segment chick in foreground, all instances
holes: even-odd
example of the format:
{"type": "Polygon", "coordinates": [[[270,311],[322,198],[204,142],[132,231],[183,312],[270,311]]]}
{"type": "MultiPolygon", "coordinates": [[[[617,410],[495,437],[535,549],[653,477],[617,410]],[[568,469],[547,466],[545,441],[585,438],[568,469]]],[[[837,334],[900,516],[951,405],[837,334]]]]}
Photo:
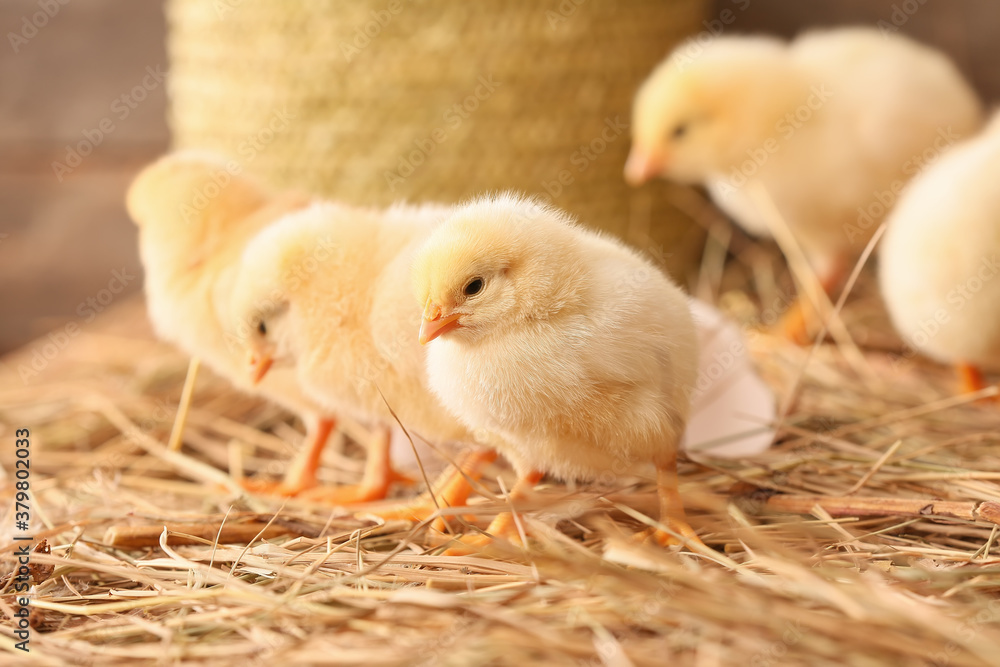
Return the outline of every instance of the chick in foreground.
{"type": "MultiPolygon", "coordinates": [[[[836,290],[908,180],[951,143],[973,134],[981,124],[982,108],[975,93],[944,54],[897,34],[884,36],[878,29],[857,27],[805,33],[790,43],[759,36],[719,37],[706,44],[692,40],[680,45],[650,76],[637,93],[633,110],[633,146],[625,168],[626,179],[635,186],[655,176],[707,187],[714,202],[749,233],[771,236],[771,216],[755,193],[765,192],[785,222],[826,292],[836,290]]],[[[788,312],[783,324],[787,335],[803,343],[808,338],[807,315],[800,306],[788,312]]]]}
{"type": "MultiPolygon", "coordinates": [[[[524,495],[545,473],[564,479],[589,479],[609,471],[622,475],[645,463],[656,465],[664,531],[654,534],[663,544],[671,541],[671,532],[700,543],[686,519],[678,491],[677,450],[688,417],[697,364],[695,331],[685,296],[660,270],[619,242],[581,228],[561,211],[510,194],[480,199],[460,209],[438,228],[420,251],[414,266],[415,290],[424,311],[419,333],[420,342],[429,344],[427,359],[430,386],[448,409],[511,461],[520,479],[511,496],[524,495]]],[[[512,515],[501,514],[486,532],[513,536],[512,515]]]]}
{"type": "MultiPolygon", "coordinates": [[[[143,170],[135,179],[127,194],[127,209],[139,228],[140,253],[145,271],[145,291],[149,316],[159,337],[173,343],[204,362],[243,391],[261,395],[301,417],[307,428],[306,443],[279,484],[244,479],[244,487],[256,492],[295,496],[317,486],[316,472],[322,450],[335,425],[332,415],[304,394],[291,370],[277,370],[262,380],[261,366],[248,367],[244,350],[226,324],[240,257],[248,241],[260,230],[283,215],[309,205],[309,198],[296,194],[275,194],[215,155],[193,152],[182,152],[166,156],[143,170]]],[[[349,502],[354,496],[353,487],[340,488],[342,502],[349,502]]],[[[371,464],[378,464],[380,457],[374,454],[371,464]]]]}
{"type": "Polygon", "coordinates": [[[955,147],[910,183],[888,221],[880,251],[879,276],[881,291],[894,325],[904,339],[906,354],[920,352],[936,360],[957,365],[964,391],[976,391],[986,387],[981,370],[1000,371],[1000,187],[1000,114],[996,115],[982,134],[955,147]]]}
{"type": "MultiPolygon", "coordinates": [[[[467,431],[429,392],[423,350],[413,334],[420,324],[420,310],[401,286],[407,284],[414,251],[451,210],[437,206],[398,206],[385,210],[366,209],[325,202],[291,213],[259,233],[243,250],[233,294],[230,327],[245,333],[242,340],[269,378],[271,373],[292,373],[304,391],[324,409],[377,426],[385,443],[397,419],[409,431],[434,444],[472,441],[467,431]]],[[[438,501],[450,505],[463,505],[470,489],[464,479],[455,473],[438,487],[438,501]]],[[[434,511],[429,501],[381,514],[421,520],[434,511]]],[[[489,452],[469,454],[464,470],[475,478],[478,467],[492,458],[489,452]]],[[[384,485],[369,489],[369,499],[385,496],[384,485]]]]}

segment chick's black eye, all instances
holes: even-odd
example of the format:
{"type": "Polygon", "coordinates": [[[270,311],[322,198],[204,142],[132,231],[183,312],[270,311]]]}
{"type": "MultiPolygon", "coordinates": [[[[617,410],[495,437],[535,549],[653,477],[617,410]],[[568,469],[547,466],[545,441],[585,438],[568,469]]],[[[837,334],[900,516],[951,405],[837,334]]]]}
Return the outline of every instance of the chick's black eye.
{"type": "Polygon", "coordinates": [[[676,140],[681,138],[685,136],[688,130],[688,125],[685,123],[681,123],[674,127],[671,133],[671,137],[676,140]]]}
{"type": "Polygon", "coordinates": [[[464,287],[463,292],[466,296],[472,296],[479,293],[482,289],[484,285],[484,282],[482,278],[474,278],[464,287]]]}
{"type": "Polygon", "coordinates": [[[257,330],[260,335],[267,335],[267,329],[264,321],[262,320],[257,323],[257,330]]]}

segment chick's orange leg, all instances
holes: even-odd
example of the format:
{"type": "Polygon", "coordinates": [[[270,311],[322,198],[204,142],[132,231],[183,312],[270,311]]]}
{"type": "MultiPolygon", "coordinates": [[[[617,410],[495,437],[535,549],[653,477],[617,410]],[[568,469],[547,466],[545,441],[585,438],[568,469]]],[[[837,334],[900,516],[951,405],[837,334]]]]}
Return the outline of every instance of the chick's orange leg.
{"type": "Polygon", "coordinates": [[[317,486],[317,472],[324,448],[336,426],[335,420],[328,418],[320,418],[317,423],[317,427],[311,435],[307,444],[293,461],[286,474],[282,484],[282,488],[298,493],[317,486]]]}
{"type": "Polygon", "coordinates": [[[295,496],[317,485],[316,473],[322,453],[337,423],[331,418],[320,418],[317,422],[316,427],[310,430],[305,444],[291,464],[284,478],[281,482],[246,479],[240,481],[241,486],[248,491],[262,495],[295,496]]]}
{"type": "MultiPolygon", "coordinates": [[[[956,370],[958,375],[962,393],[974,393],[991,386],[978,367],[967,363],[957,363],[956,370]]],[[[991,397],[980,400],[992,402],[997,401],[996,397],[991,397]]]]}
{"type": "MultiPolygon", "coordinates": [[[[432,486],[432,491],[424,494],[412,503],[371,513],[388,520],[401,519],[416,521],[424,521],[438,511],[439,507],[465,506],[472,491],[470,480],[479,480],[482,474],[482,468],[496,460],[497,456],[496,452],[491,450],[471,450],[465,454],[456,467],[444,472],[432,486]]],[[[442,518],[434,523],[434,529],[444,530],[445,526],[442,518]]]]}
{"type": "Polygon", "coordinates": [[[391,435],[389,429],[379,428],[373,435],[372,441],[369,443],[364,473],[360,484],[331,487],[318,487],[309,489],[300,494],[301,498],[316,502],[338,505],[367,502],[385,498],[393,482],[411,482],[411,480],[393,469],[391,461],[391,435]]]}
{"type": "MultiPolygon", "coordinates": [[[[491,544],[497,538],[505,539],[519,546],[523,546],[521,536],[517,526],[513,511],[498,514],[482,534],[474,534],[464,535],[456,540],[456,544],[445,551],[442,555],[449,556],[465,555],[479,550],[491,544]]],[[[533,471],[519,480],[508,495],[508,500],[512,502],[518,500],[524,499],[543,477],[543,472],[533,471]]]]}
{"type": "MultiPolygon", "coordinates": [[[[807,296],[800,294],[781,318],[776,327],[779,334],[800,345],[807,345],[813,343],[813,334],[821,317],[807,296]]],[[[838,259],[831,268],[820,276],[820,281],[823,291],[830,296],[843,282],[847,275],[846,262],[842,259],[838,259]]]]}
{"type": "Polygon", "coordinates": [[[689,546],[708,549],[688,522],[678,488],[677,461],[675,452],[666,460],[657,466],[658,493],[660,502],[660,521],[668,530],[657,529],[640,533],[637,537],[644,541],[650,538],[662,546],[668,546],[680,544],[686,541],[689,546]]]}
{"type": "Polygon", "coordinates": [[[811,341],[810,333],[813,310],[811,306],[806,306],[802,297],[799,297],[782,317],[777,328],[777,333],[798,345],[807,346],[811,341]]]}

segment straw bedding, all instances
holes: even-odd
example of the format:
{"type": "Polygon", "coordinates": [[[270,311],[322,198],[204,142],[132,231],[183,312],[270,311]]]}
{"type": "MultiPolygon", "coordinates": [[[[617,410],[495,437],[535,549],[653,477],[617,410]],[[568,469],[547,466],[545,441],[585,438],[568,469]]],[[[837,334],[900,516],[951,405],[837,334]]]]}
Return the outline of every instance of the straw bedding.
{"type": "MultiPolygon", "coordinates": [[[[744,324],[751,355],[783,403],[776,446],[751,461],[715,461],[696,456],[681,466],[682,490],[692,524],[716,555],[641,546],[630,539],[656,511],[655,489],[647,480],[614,480],[609,487],[547,484],[516,510],[530,548],[498,544],[483,554],[458,558],[440,555],[447,536],[408,522],[385,523],[361,513],[239,494],[232,476],[280,476],[302,434],[291,417],[203,372],[197,382],[179,453],[167,449],[189,360],[150,334],[141,300],[119,304],[74,336],[34,378],[19,377],[45,341],[0,360],[0,496],[8,509],[0,523],[0,665],[268,664],[419,665],[987,665],[1000,663],[1000,597],[998,410],[995,405],[956,395],[949,371],[902,353],[868,284],[862,280],[833,332],[838,343],[803,349],[765,332],[790,299],[774,249],[757,245],[721,223],[703,201],[676,187],[627,193],[619,177],[627,142],[621,136],[554,201],[637,242],[657,232],[647,222],[681,214],[701,222],[711,233],[692,287],[744,324]],[[30,655],[15,649],[15,431],[31,430],[31,576],[30,655]]],[[[426,3],[419,11],[437,11],[441,29],[413,40],[404,21],[386,23],[356,61],[326,47],[330,31],[348,40],[381,4],[288,3],[171,1],[172,119],[178,145],[234,150],[247,140],[259,141],[247,166],[275,181],[369,204],[400,198],[453,200],[500,185],[542,192],[582,143],[600,135],[606,116],[623,111],[638,81],[680,35],[698,29],[702,2],[642,2],[638,16],[623,17],[613,1],[567,2],[568,22],[551,29],[531,2],[496,2],[497,16],[534,16],[537,21],[480,20],[458,3],[426,3]],[[503,85],[394,190],[383,178],[439,120],[439,115],[492,73],[503,85]],[[467,47],[469,59],[443,58],[448,34],[467,47]],[[392,91],[407,103],[377,103],[379,89],[392,91]],[[286,124],[265,137],[257,134],[272,121],[286,124]],[[357,75],[363,63],[384,85],[357,75]],[[519,108],[519,133],[505,124],[519,108]]],[[[504,508],[511,472],[497,465],[471,507],[443,511],[454,530],[474,530],[504,508]]],[[[327,483],[352,482],[361,472],[357,426],[337,436],[321,470],[327,483]]],[[[662,247],[677,248],[676,226],[663,225],[662,247]]]]}
{"type": "MultiPolygon", "coordinates": [[[[864,280],[842,317],[855,340],[864,342],[858,357],[832,343],[805,350],[763,332],[761,321],[773,317],[758,304],[780,302],[769,290],[775,253],[744,242],[730,246],[737,257],[710,287],[731,314],[745,323],[752,355],[786,406],[777,445],[754,461],[690,461],[682,465],[682,489],[693,525],[717,554],[712,558],[634,544],[629,537],[657,507],[653,486],[641,480],[617,480],[611,488],[544,484],[529,504],[517,507],[522,525],[532,536],[527,550],[503,545],[476,556],[441,557],[441,537],[423,525],[378,520],[297,502],[241,497],[227,489],[226,471],[279,476],[299,433],[289,417],[204,373],[198,381],[180,455],[166,449],[188,361],[149,335],[141,302],[125,303],[79,335],[39,377],[23,386],[15,372],[32,348],[6,359],[0,405],[3,441],[11,444],[16,427],[32,429],[32,535],[52,551],[35,555],[30,664],[262,664],[279,657],[291,664],[428,665],[796,665],[996,665],[1000,638],[998,528],[985,511],[965,517],[945,516],[948,507],[986,507],[1000,500],[997,406],[956,396],[948,370],[901,355],[864,280]],[[782,501],[807,496],[839,497],[827,507],[807,503],[795,514],[778,512],[782,501]],[[756,295],[732,287],[756,274],[756,295]],[[910,507],[876,517],[892,501],[910,507]]],[[[486,476],[492,499],[478,498],[471,509],[449,511],[451,526],[483,525],[505,505],[496,478],[511,479],[499,466],[486,476]]],[[[360,462],[348,437],[329,452],[323,472],[331,482],[357,478],[360,462]]],[[[0,634],[3,664],[29,664],[5,623],[0,634]]],[[[14,569],[10,511],[3,516],[0,576],[14,569]]],[[[4,446],[5,503],[12,497],[13,447],[4,446]]],[[[12,613],[13,595],[0,595],[0,614],[12,613]]]]}

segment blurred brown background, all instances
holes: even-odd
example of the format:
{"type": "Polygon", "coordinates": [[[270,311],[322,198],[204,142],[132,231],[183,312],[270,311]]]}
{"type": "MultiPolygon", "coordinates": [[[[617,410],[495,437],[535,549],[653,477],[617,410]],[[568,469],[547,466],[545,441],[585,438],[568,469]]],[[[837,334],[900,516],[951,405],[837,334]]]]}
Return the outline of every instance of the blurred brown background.
{"type": "MultiPolygon", "coordinates": [[[[3,82],[0,106],[0,235],[0,352],[10,350],[66,322],[85,320],[80,315],[95,305],[86,302],[110,287],[117,288],[115,272],[133,277],[114,301],[141,288],[141,273],[136,253],[134,231],[123,210],[123,193],[134,171],[168,148],[169,135],[165,120],[166,94],[158,73],[167,71],[162,3],[150,0],[140,2],[32,0],[4,0],[0,5],[0,22],[5,38],[0,48],[0,78],[3,82]],[[82,141],[95,146],[75,167],[68,163],[67,148],[82,141]],[[68,172],[52,165],[65,162],[68,172]]],[[[804,3],[793,0],[716,0],[707,20],[722,20],[731,32],[765,31],[790,36],[804,28],[842,24],[875,24],[880,22],[948,51],[990,104],[1000,98],[1000,70],[995,66],[1000,28],[1000,4],[992,0],[964,0],[959,4],[922,0],[834,0],[804,3]]],[[[556,9],[558,1],[542,2],[556,9]]]]}
{"type": "Polygon", "coordinates": [[[141,285],[135,233],[123,210],[123,194],[132,173],[167,148],[169,138],[165,118],[166,96],[163,83],[151,89],[141,103],[131,99],[132,89],[141,85],[147,67],[167,69],[161,2],[69,1],[49,18],[37,0],[4,0],[0,5],[0,24],[4,38],[0,48],[0,79],[3,83],[0,111],[0,235],[0,310],[4,314],[0,328],[0,351],[6,351],[79,316],[76,310],[108,286],[116,270],[136,275],[124,289],[134,293],[141,285]],[[51,163],[66,160],[66,147],[87,140],[85,130],[98,145],[60,183],[51,163]],[[43,23],[40,13],[48,19],[35,35],[24,21],[43,23]],[[31,37],[12,45],[10,33],[31,37]]]}

